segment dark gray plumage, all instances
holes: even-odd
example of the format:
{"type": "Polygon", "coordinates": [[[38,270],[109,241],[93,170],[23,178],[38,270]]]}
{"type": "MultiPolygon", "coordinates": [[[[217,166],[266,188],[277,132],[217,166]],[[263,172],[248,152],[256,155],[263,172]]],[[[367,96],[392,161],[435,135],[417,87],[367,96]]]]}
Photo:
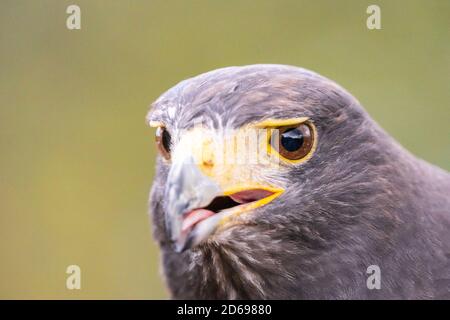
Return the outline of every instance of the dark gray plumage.
{"type": "Polygon", "coordinates": [[[242,224],[232,225],[214,234],[206,241],[181,253],[176,252],[166,229],[165,211],[168,204],[164,190],[171,164],[159,158],[151,195],[150,208],[153,217],[154,237],[161,247],[163,269],[172,298],[201,299],[256,298],[279,299],[379,299],[450,298],[450,174],[415,157],[405,150],[375,123],[352,96],[333,82],[312,72],[294,67],[274,65],[255,65],[219,69],[182,82],[165,93],[154,103],[147,119],[162,122],[171,131],[190,128],[196,118],[208,119],[208,126],[219,127],[224,124],[237,128],[253,121],[268,118],[310,117],[317,129],[317,149],[309,160],[280,172],[280,178],[289,182],[285,192],[272,202],[246,215],[242,224]],[[379,265],[381,270],[381,290],[368,290],[366,268],[371,265],[379,265]]]}

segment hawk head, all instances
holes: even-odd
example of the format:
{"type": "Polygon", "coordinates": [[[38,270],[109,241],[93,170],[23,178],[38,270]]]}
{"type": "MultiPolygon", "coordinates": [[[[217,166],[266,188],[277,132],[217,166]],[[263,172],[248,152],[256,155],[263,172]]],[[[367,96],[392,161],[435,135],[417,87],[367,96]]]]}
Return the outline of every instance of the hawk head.
{"type": "MultiPolygon", "coordinates": [[[[399,146],[374,123],[355,98],[335,83],[313,72],[295,67],[276,65],[255,65],[220,69],[180,82],[161,96],[153,105],[147,117],[150,126],[156,127],[156,141],[160,152],[151,198],[155,237],[162,247],[165,270],[174,297],[200,297],[287,297],[302,284],[295,279],[324,276],[320,261],[365,251],[363,243],[371,239],[386,239],[385,233],[399,221],[385,209],[395,205],[397,194],[388,177],[393,171],[388,162],[398,158],[399,146]]],[[[309,294],[321,288],[310,288],[309,294]]]]}

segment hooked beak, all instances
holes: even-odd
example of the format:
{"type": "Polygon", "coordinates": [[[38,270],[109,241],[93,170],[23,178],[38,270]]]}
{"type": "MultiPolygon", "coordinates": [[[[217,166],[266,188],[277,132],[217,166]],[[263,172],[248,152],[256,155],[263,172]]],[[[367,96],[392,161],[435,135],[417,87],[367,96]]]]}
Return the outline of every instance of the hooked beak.
{"type": "Polygon", "coordinates": [[[172,164],[168,177],[165,193],[166,204],[165,211],[166,228],[175,244],[175,251],[181,252],[203,242],[218,229],[226,224],[233,218],[245,212],[255,209],[272,201],[282,193],[283,189],[260,185],[256,183],[236,186],[229,188],[224,188],[217,182],[203,174],[195,162],[193,157],[190,156],[172,164]]]}

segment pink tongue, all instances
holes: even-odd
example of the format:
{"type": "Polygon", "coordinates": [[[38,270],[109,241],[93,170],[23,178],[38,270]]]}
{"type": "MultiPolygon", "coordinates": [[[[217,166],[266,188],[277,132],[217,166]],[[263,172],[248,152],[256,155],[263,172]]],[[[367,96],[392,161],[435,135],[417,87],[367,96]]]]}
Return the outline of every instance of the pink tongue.
{"type": "Polygon", "coordinates": [[[269,196],[273,193],[271,192],[266,190],[260,189],[252,189],[254,190],[249,190],[243,191],[230,195],[230,196],[235,202],[240,203],[245,203],[255,201],[269,196]]]}
{"type": "Polygon", "coordinates": [[[182,224],[182,232],[188,231],[190,229],[196,224],[201,221],[206,219],[211,216],[215,214],[214,212],[209,210],[203,209],[195,209],[188,213],[184,218],[182,224]]]}

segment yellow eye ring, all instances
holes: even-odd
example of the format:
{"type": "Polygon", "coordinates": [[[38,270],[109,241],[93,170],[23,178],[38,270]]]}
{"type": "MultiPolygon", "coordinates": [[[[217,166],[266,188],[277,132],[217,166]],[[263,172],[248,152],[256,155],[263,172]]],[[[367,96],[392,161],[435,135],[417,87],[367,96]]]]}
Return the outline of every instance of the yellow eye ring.
{"type": "Polygon", "coordinates": [[[317,135],[315,126],[310,122],[301,122],[303,123],[272,128],[268,128],[267,133],[267,148],[269,154],[273,154],[287,163],[296,164],[306,161],[310,159],[315,150],[317,142],[317,135]]]}

